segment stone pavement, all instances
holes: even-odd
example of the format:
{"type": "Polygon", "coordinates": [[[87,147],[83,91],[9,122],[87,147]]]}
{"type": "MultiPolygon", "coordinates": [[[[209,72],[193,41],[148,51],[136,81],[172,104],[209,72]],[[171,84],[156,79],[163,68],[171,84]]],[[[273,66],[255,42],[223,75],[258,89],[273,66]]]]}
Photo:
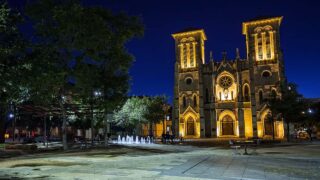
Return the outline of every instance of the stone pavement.
{"type": "Polygon", "coordinates": [[[18,178],[25,179],[92,179],[195,179],[268,179],[272,180],[279,179],[283,180],[290,179],[320,179],[320,144],[303,144],[305,145],[266,147],[258,149],[256,155],[234,155],[230,149],[215,147],[200,148],[191,146],[167,145],[152,145],[121,147],[115,147],[108,149],[98,149],[90,151],[52,154],[42,154],[25,156],[16,158],[9,158],[0,160],[0,179],[18,178]]]}

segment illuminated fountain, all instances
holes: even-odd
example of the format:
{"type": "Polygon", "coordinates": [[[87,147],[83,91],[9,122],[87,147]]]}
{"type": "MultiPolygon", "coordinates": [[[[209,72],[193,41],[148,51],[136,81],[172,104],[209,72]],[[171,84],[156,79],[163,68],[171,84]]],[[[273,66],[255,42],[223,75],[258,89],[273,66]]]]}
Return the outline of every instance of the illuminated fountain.
{"type": "Polygon", "coordinates": [[[143,137],[136,136],[136,137],[127,135],[122,137],[119,134],[117,140],[112,141],[112,143],[117,144],[151,144],[152,142],[150,137],[149,136],[145,138],[143,137]]]}

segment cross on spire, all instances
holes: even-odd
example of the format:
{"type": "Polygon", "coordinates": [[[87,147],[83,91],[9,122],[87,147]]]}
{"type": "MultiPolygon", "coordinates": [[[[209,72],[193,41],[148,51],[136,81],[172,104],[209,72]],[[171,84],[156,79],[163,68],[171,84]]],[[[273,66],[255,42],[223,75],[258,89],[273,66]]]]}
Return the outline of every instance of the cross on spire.
{"type": "Polygon", "coordinates": [[[210,61],[213,61],[213,54],[211,50],[210,53],[210,61]]]}
{"type": "Polygon", "coordinates": [[[222,52],[223,61],[226,61],[227,52],[225,51],[222,52]]]}
{"type": "Polygon", "coordinates": [[[240,57],[239,48],[236,48],[236,58],[239,59],[240,59],[240,57]]]}

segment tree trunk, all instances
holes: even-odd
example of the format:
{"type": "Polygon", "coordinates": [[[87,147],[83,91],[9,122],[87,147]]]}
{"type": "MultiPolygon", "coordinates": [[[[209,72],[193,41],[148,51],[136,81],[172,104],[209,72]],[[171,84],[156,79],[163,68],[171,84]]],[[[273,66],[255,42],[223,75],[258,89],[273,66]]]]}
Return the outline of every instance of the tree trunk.
{"type": "Polygon", "coordinates": [[[152,138],[153,136],[153,123],[150,122],[149,125],[149,134],[152,138]]]}
{"type": "Polygon", "coordinates": [[[163,134],[166,134],[166,127],[165,122],[166,124],[166,117],[163,121],[163,134]]]}
{"type": "Polygon", "coordinates": [[[104,146],[107,147],[108,145],[108,117],[107,119],[108,114],[106,113],[105,112],[104,125],[104,146]]]}
{"type": "Polygon", "coordinates": [[[0,110],[0,143],[4,143],[5,141],[5,136],[4,138],[5,132],[5,118],[6,120],[5,112],[6,112],[4,107],[1,103],[0,110]]]}
{"type": "MultiPolygon", "coordinates": [[[[47,142],[47,129],[46,125],[47,127],[46,123],[46,119],[45,115],[43,119],[44,123],[44,129],[43,133],[44,131],[43,138],[43,142],[45,146],[47,142]]],[[[46,147],[47,149],[47,146],[46,147]]]]}
{"type": "Polygon", "coordinates": [[[288,121],[286,124],[287,124],[287,142],[290,142],[290,128],[289,130],[290,126],[288,121]]]}
{"type": "Polygon", "coordinates": [[[66,111],[63,103],[61,99],[59,103],[60,104],[61,112],[63,114],[61,114],[63,122],[62,125],[62,137],[63,149],[66,150],[68,149],[67,140],[67,129],[66,125],[67,127],[66,111]]]}
{"type": "Polygon", "coordinates": [[[91,121],[91,145],[93,148],[94,144],[94,114],[93,107],[93,103],[91,103],[91,116],[92,114],[91,121]]]}
{"type": "Polygon", "coordinates": [[[16,119],[15,114],[12,121],[12,142],[15,142],[15,134],[16,124],[16,120],[15,117],[16,119]]]}

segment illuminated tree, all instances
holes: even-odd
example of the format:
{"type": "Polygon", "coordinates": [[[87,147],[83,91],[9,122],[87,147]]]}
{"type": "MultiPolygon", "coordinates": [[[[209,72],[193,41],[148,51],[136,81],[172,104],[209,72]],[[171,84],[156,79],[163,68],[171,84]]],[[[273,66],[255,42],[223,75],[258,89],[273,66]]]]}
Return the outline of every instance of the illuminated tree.
{"type": "Polygon", "coordinates": [[[126,128],[127,130],[132,132],[133,129],[138,125],[143,124],[148,122],[145,116],[148,112],[148,104],[150,104],[150,99],[147,97],[132,97],[128,99],[127,100],[121,108],[120,106],[119,110],[115,111],[113,117],[113,123],[114,121],[117,126],[120,126],[126,128]]]}

